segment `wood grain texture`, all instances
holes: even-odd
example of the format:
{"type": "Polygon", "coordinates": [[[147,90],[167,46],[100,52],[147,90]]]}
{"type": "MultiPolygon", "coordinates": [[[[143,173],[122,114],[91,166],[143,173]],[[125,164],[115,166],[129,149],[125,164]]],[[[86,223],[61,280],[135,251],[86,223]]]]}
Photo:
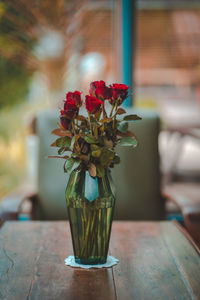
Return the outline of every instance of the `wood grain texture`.
{"type": "Polygon", "coordinates": [[[197,244],[189,233],[186,229],[186,228],[181,225],[178,221],[174,220],[172,221],[175,225],[183,234],[193,246],[199,255],[200,255],[200,248],[198,244],[197,244]]]}
{"type": "Polygon", "coordinates": [[[182,213],[184,220],[184,224],[187,229],[189,233],[193,238],[200,250],[200,187],[199,183],[192,183],[178,182],[176,183],[170,184],[164,187],[164,189],[163,193],[165,197],[175,203],[180,209],[182,213]]]}
{"type": "Polygon", "coordinates": [[[149,300],[154,299],[164,300],[175,299],[200,299],[200,258],[197,252],[189,242],[173,223],[167,222],[116,222],[113,227],[112,231],[111,244],[110,250],[112,255],[116,256],[120,261],[118,265],[113,268],[117,299],[124,299],[129,300],[138,299],[145,299],[149,300]]]}
{"type": "Polygon", "coordinates": [[[161,300],[170,299],[200,299],[200,258],[196,250],[179,229],[173,223],[167,222],[114,222],[112,230],[110,253],[120,260],[119,264],[109,269],[94,269],[86,270],[64,266],[64,258],[73,253],[69,226],[67,222],[7,222],[0,229],[0,300],[42,299],[97,300],[103,299],[107,300],[114,299],[122,300],[137,299],[157,299],[161,300]]]}
{"type": "Polygon", "coordinates": [[[86,299],[115,299],[115,294],[112,273],[112,269],[91,270],[75,269],[65,266],[64,260],[68,255],[72,254],[72,247],[68,222],[6,222],[0,230],[0,299],[10,300],[33,299],[41,300],[50,299],[67,299],[71,300],[86,299]]]}

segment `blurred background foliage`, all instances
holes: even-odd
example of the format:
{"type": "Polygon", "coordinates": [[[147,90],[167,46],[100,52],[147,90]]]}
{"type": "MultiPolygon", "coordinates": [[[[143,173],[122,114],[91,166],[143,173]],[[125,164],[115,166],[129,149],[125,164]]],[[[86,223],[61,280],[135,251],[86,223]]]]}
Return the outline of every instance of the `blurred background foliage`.
{"type": "Polygon", "coordinates": [[[0,198],[4,196],[8,191],[10,191],[17,186],[25,175],[25,145],[24,147],[25,130],[23,124],[23,118],[25,110],[22,104],[18,107],[15,107],[15,109],[5,108],[0,110],[0,198]]]}
{"type": "MultiPolygon", "coordinates": [[[[90,81],[103,79],[108,83],[121,82],[121,25],[121,0],[0,0],[0,199],[9,191],[15,188],[27,175],[28,165],[30,160],[27,156],[27,139],[30,134],[30,124],[36,112],[42,109],[59,108],[67,90],[81,90],[85,93],[90,81]]],[[[134,46],[135,63],[134,76],[134,105],[157,109],[162,119],[166,118],[171,122],[179,116],[179,120],[194,120],[194,114],[199,119],[200,103],[200,6],[199,1],[195,0],[188,1],[184,0],[171,1],[167,0],[136,0],[137,7],[136,38],[134,46]]],[[[193,154],[194,166],[197,160],[193,154]]]]}
{"type": "Polygon", "coordinates": [[[19,10],[14,7],[11,2],[5,1],[1,1],[0,4],[0,82],[0,198],[17,186],[24,175],[25,167],[25,158],[24,137],[22,119],[22,112],[24,111],[23,104],[28,91],[32,73],[31,69],[27,68],[24,54],[24,51],[30,52],[34,43],[34,38],[27,39],[23,31],[23,35],[20,27],[16,26],[16,24],[24,24],[24,19],[19,10]]]}
{"type": "MultiPolygon", "coordinates": [[[[28,2],[23,0],[18,1],[14,0],[10,1],[2,0],[0,3],[0,67],[1,72],[0,85],[0,108],[14,105],[20,102],[24,102],[29,88],[31,77],[35,71],[50,73],[55,64],[60,60],[63,62],[59,64],[60,69],[58,77],[54,76],[48,76],[49,81],[49,86],[52,90],[59,85],[56,81],[61,79],[62,70],[61,70],[67,59],[67,48],[74,30],[70,33],[65,32],[69,24],[74,16],[74,12],[77,11],[77,5],[82,1],[64,1],[60,0],[54,1],[37,1],[29,0],[28,2]],[[44,37],[48,31],[57,32],[61,34],[63,38],[67,37],[67,43],[65,40],[62,51],[55,56],[45,52],[45,41],[44,37]]],[[[47,39],[46,44],[49,43],[47,39]]]]}
{"type": "Polygon", "coordinates": [[[3,57],[0,57],[0,67],[1,73],[4,76],[0,76],[0,109],[2,109],[6,107],[12,107],[12,106],[25,101],[25,96],[27,95],[30,81],[30,76],[22,66],[17,66],[14,64],[9,60],[3,57]]]}
{"type": "Polygon", "coordinates": [[[61,69],[57,68],[58,77],[48,76],[52,71],[52,65],[63,56],[62,62],[60,67],[67,58],[67,51],[63,51],[68,47],[68,43],[65,43],[62,53],[59,53],[59,58],[53,55],[45,54],[45,45],[40,47],[40,41],[47,30],[59,32],[68,38],[68,42],[73,31],[67,35],[66,31],[75,11],[78,11],[77,6],[81,1],[56,1],[14,0],[10,1],[2,0],[0,3],[0,200],[8,191],[12,191],[26,176],[26,157],[25,140],[28,130],[29,121],[27,115],[31,117],[31,114],[45,106],[45,99],[38,99],[38,103],[28,103],[28,97],[33,76],[37,72],[46,73],[49,87],[51,91],[59,85],[55,82],[60,80],[61,69]]]}
{"type": "Polygon", "coordinates": [[[27,67],[27,57],[33,48],[36,39],[32,36],[28,36],[27,32],[29,27],[27,26],[26,21],[27,17],[22,14],[18,7],[15,7],[14,2],[10,1],[1,1],[0,6],[0,68],[1,72],[0,83],[0,109],[5,107],[12,106],[25,101],[25,97],[28,93],[28,89],[33,69],[27,67]],[[26,27],[26,30],[23,29],[26,27]],[[25,55],[23,54],[28,53],[25,55]]]}
{"type": "Polygon", "coordinates": [[[0,199],[9,191],[13,190],[21,181],[27,177],[27,166],[28,162],[26,145],[31,122],[36,112],[42,109],[48,109],[54,107],[58,108],[67,89],[81,89],[81,80],[87,72],[86,86],[93,76],[105,78],[104,68],[108,74],[111,68],[110,63],[105,62],[104,54],[105,50],[109,61],[111,54],[111,0],[108,6],[101,3],[96,6],[96,1],[80,0],[10,0],[0,0],[0,7],[0,199]],[[86,57],[81,64],[81,59],[86,53],[86,57]],[[104,23],[104,30],[100,27],[104,23]],[[100,69],[102,74],[97,74],[100,69]],[[90,51],[92,55],[87,56],[90,51]]]}

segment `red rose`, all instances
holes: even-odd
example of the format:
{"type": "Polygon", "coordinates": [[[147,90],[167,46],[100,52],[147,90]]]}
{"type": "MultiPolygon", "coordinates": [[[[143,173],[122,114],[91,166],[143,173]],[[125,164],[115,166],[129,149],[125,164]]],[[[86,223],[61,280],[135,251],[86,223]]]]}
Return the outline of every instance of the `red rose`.
{"type": "Polygon", "coordinates": [[[61,110],[60,113],[61,113],[60,120],[62,126],[67,130],[70,128],[71,122],[74,117],[78,114],[79,110],[79,109],[76,104],[75,100],[66,100],[64,104],[64,110],[61,110]]]}
{"type": "Polygon", "coordinates": [[[90,83],[90,91],[89,89],[90,96],[94,96],[101,99],[102,100],[104,100],[110,98],[110,93],[111,89],[110,88],[106,86],[105,82],[102,80],[100,81],[95,81],[90,83]]]}
{"type": "Polygon", "coordinates": [[[65,100],[64,106],[64,110],[66,117],[70,118],[68,119],[72,119],[78,114],[79,110],[79,107],[77,105],[75,100],[70,99],[66,101],[65,100]]]}
{"type": "Polygon", "coordinates": [[[64,110],[60,110],[61,115],[60,116],[60,120],[61,124],[63,127],[64,128],[67,130],[69,129],[71,122],[72,121],[68,118],[67,117],[64,110]]]}
{"type": "Polygon", "coordinates": [[[85,99],[86,109],[87,109],[89,113],[94,114],[99,111],[100,108],[103,103],[103,101],[102,101],[97,98],[93,96],[86,95],[86,101],[85,99]]]}
{"type": "Polygon", "coordinates": [[[124,84],[112,84],[111,88],[112,90],[112,95],[110,99],[109,100],[111,104],[113,104],[117,102],[119,106],[121,104],[122,104],[125,99],[126,99],[128,95],[128,91],[129,87],[124,84]]]}
{"type": "Polygon", "coordinates": [[[68,92],[66,95],[66,99],[67,101],[71,101],[71,100],[75,101],[76,105],[79,107],[80,107],[82,103],[81,98],[81,92],[77,91],[73,91],[75,92],[68,92]]]}

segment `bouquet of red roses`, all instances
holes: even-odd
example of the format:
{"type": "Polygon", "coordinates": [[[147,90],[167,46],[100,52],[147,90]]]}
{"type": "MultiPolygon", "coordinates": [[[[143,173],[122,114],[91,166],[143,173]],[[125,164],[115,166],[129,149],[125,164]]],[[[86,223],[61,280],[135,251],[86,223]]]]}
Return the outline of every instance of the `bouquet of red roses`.
{"type": "Polygon", "coordinates": [[[123,115],[127,112],[121,106],[124,101],[128,96],[128,87],[124,84],[113,84],[107,87],[104,81],[95,81],[90,84],[89,95],[85,95],[85,105],[88,115],[87,117],[79,114],[79,110],[83,103],[80,91],[67,92],[63,108],[60,112],[60,120],[59,127],[51,132],[59,137],[51,146],[59,147],[58,154],[61,156],[50,156],[65,159],[64,168],[64,172],[70,172],[76,169],[87,169],[92,177],[104,177],[106,168],[111,168],[120,163],[120,158],[116,153],[115,149],[116,145],[136,147],[138,142],[136,136],[132,132],[128,130],[128,122],[142,119],[136,115],[123,115]],[[105,106],[106,101],[110,104],[105,106]]]}

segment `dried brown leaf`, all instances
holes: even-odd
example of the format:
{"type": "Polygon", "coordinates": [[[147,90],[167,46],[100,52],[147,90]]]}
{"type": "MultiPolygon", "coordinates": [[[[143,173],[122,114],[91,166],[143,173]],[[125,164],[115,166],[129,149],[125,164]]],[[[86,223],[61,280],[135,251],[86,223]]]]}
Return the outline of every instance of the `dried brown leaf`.
{"type": "Polygon", "coordinates": [[[98,126],[96,122],[94,129],[94,135],[97,140],[98,137],[98,126]]]}
{"type": "Polygon", "coordinates": [[[96,166],[92,163],[89,164],[89,169],[88,169],[90,176],[95,177],[96,177],[96,166]]]}
{"type": "Polygon", "coordinates": [[[115,115],[120,115],[126,113],[126,111],[122,108],[118,108],[118,109],[115,115]]]}
{"type": "Polygon", "coordinates": [[[61,137],[65,136],[72,137],[72,134],[69,132],[60,128],[57,128],[55,129],[50,133],[61,137]]]}
{"type": "Polygon", "coordinates": [[[88,160],[88,156],[86,155],[81,155],[78,157],[82,160],[87,162],[88,160]]]}
{"type": "Polygon", "coordinates": [[[99,121],[101,123],[107,123],[112,121],[112,118],[105,118],[99,121]]]}
{"type": "Polygon", "coordinates": [[[123,133],[119,131],[117,131],[117,135],[121,137],[127,137],[131,136],[137,139],[138,138],[134,135],[135,134],[130,131],[128,131],[125,133],[123,133]]]}
{"type": "Polygon", "coordinates": [[[58,121],[57,124],[60,128],[60,129],[64,130],[64,128],[58,121]]]}
{"type": "Polygon", "coordinates": [[[50,146],[53,147],[57,147],[56,142],[55,140],[50,146]]]}
{"type": "Polygon", "coordinates": [[[80,121],[85,122],[86,120],[86,119],[83,115],[79,115],[75,117],[75,119],[80,121]]]}
{"type": "Polygon", "coordinates": [[[104,145],[109,148],[112,148],[113,147],[113,143],[112,140],[108,140],[105,136],[103,140],[104,140],[104,145]]]}

